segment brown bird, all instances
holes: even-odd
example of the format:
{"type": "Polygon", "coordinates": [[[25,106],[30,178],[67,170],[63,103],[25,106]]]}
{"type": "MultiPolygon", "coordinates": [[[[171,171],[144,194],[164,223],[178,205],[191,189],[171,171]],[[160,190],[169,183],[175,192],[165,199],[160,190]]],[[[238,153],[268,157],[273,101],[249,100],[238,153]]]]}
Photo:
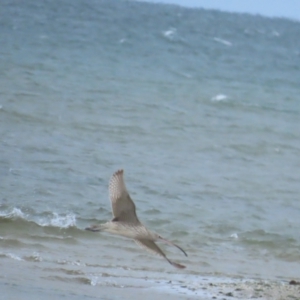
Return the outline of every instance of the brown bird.
{"type": "Polygon", "coordinates": [[[113,219],[107,223],[89,226],[85,229],[93,232],[102,231],[106,231],[110,233],[130,238],[134,240],[138,245],[154,254],[156,254],[166,259],[172,266],[179,268],[185,268],[185,266],[169,260],[163,251],[156,245],[155,241],[160,241],[176,247],[182,251],[187,256],[186,252],[179,246],[165,239],[156,233],[150,231],[140,222],[136,214],[136,210],[135,205],[130,196],[126,188],[123,176],[123,170],[118,170],[111,178],[109,185],[109,194],[112,206],[113,219]]]}

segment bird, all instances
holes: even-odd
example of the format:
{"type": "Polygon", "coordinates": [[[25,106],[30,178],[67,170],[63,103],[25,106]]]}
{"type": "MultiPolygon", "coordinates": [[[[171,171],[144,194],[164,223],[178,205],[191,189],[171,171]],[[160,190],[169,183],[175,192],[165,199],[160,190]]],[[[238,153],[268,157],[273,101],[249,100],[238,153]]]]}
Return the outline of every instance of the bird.
{"type": "Polygon", "coordinates": [[[124,170],[120,169],[113,173],[109,183],[109,195],[111,203],[113,217],[112,220],[102,224],[92,225],[84,229],[94,232],[103,231],[114,234],[132,239],[141,247],[147,250],[153,254],[155,254],[165,259],[174,267],[182,269],[187,267],[183,265],[168,259],[166,255],[155,242],[160,241],[176,247],[183,252],[186,257],[187,253],[182,248],[158,234],[147,229],[139,220],[136,213],[136,208],[134,203],[130,196],[125,184],[124,177],[124,170]]]}

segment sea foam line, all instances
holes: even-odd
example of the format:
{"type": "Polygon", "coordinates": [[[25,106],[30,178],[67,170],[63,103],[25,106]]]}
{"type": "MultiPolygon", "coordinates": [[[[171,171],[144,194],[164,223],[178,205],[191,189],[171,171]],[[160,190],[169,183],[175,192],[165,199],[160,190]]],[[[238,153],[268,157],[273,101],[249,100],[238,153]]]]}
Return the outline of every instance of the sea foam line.
{"type": "Polygon", "coordinates": [[[14,207],[10,212],[8,211],[0,211],[0,217],[7,219],[22,219],[31,222],[33,222],[40,226],[44,227],[49,226],[63,228],[75,227],[76,225],[76,215],[72,213],[63,214],[59,214],[55,212],[50,213],[48,216],[44,217],[34,217],[30,218],[29,216],[22,212],[22,210],[18,208],[14,207]]]}
{"type": "Polygon", "coordinates": [[[224,101],[229,98],[227,97],[229,96],[222,94],[218,94],[213,97],[211,99],[212,102],[217,102],[224,101]]]}
{"type": "Polygon", "coordinates": [[[76,226],[76,216],[73,214],[60,215],[56,213],[53,213],[53,217],[54,218],[50,219],[50,225],[56,227],[65,228],[72,227],[76,226]]]}
{"type": "Polygon", "coordinates": [[[21,209],[14,207],[11,212],[6,212],[0,211],[0,217],[9,218],[18,218],[25,219],[25,215],[21,210],[21,209]]]}

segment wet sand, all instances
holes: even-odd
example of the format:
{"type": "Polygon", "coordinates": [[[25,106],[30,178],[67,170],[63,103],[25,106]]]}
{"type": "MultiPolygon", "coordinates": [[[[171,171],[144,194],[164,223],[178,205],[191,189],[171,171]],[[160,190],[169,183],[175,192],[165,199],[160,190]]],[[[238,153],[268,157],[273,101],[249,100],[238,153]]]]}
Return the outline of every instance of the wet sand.
{"type": "MultiPolygon", "coordinates": [[[[222,300],[227,299],[269,299],[275,300],[300,299],[300,288],[299,279],[292,279],[295,281],[281,281],[224,277],[208,276],[203,275],[202,277],[186,274],[183,275],[179,274],[175,280],[155,279],[152,274],[151,278],[146,277],[146,272],[140,277],[137,271],[137,277],[115,276],[108,273],[98,273],[88,276],[81,274],[74,269],[69,271],[67,276],[56,276],[51,269],[44,269],[43,272],[30,264],[14,260],[0,259],[1,270],[0,279],[0,288],[1,292],[0,299],[38,299],[36,298],[51,299],[141,299],[145,300],[156,299],[200,299],[204,300],[209,299],[218,299],[222,300]]],[[[174,278],[173,274],[170,277],[174,278]]]]}
{"type": "Polygon", "coordinates": [[[225,280],[221,282],[216,282],[211,279],[207,283],[199,284],[196,288],[196,285],[185,285],[179,282],[142,282],[133,279],[131,284],[117,286],[90,286],[92,285],[78,286],[75,291],[70,284],[54,283],[50,283],[46,286],[39,286],[30,284],[18,285],[11,282],[6,282],[0,281],[1,294],[0,299],[36,299],[40,297],[47,300],[67,298],[68,299],[143,299],[148,300],[157,298],[160,299],[204,299],[223,299],[268,299],[277,300],[300,299],[300,286],[292,285],[288,283],[261,281],[246,280],[242,282],[228,282],[225,280]]]}

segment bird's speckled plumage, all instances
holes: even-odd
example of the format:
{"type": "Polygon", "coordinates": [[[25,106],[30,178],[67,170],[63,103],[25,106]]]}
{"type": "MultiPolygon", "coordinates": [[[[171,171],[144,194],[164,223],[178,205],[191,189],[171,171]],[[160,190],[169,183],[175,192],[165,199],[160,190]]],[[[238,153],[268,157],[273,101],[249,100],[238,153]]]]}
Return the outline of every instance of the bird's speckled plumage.
{"type": "Polygon", "coordinates": [[[113,219],[106,223],[98,225],[94,225],[85,229],[92,231],[104,231],[134,239],[138,245],[152,253],[160,256],[166,259],[169,263],[178,268],[185,268],[185,266],[169,260],[164,253],[154,242],[159,240],[168,244],[174,245],[178,248],[187,256],[184,250],[175,244],[163,238],[159,235],[148,230],[138,219],[134,202],[132,200],[126,188],[123,175],[125,171],[119,170],[112,175],[109,185],[109,194],[112,207],[113,219]]]}

